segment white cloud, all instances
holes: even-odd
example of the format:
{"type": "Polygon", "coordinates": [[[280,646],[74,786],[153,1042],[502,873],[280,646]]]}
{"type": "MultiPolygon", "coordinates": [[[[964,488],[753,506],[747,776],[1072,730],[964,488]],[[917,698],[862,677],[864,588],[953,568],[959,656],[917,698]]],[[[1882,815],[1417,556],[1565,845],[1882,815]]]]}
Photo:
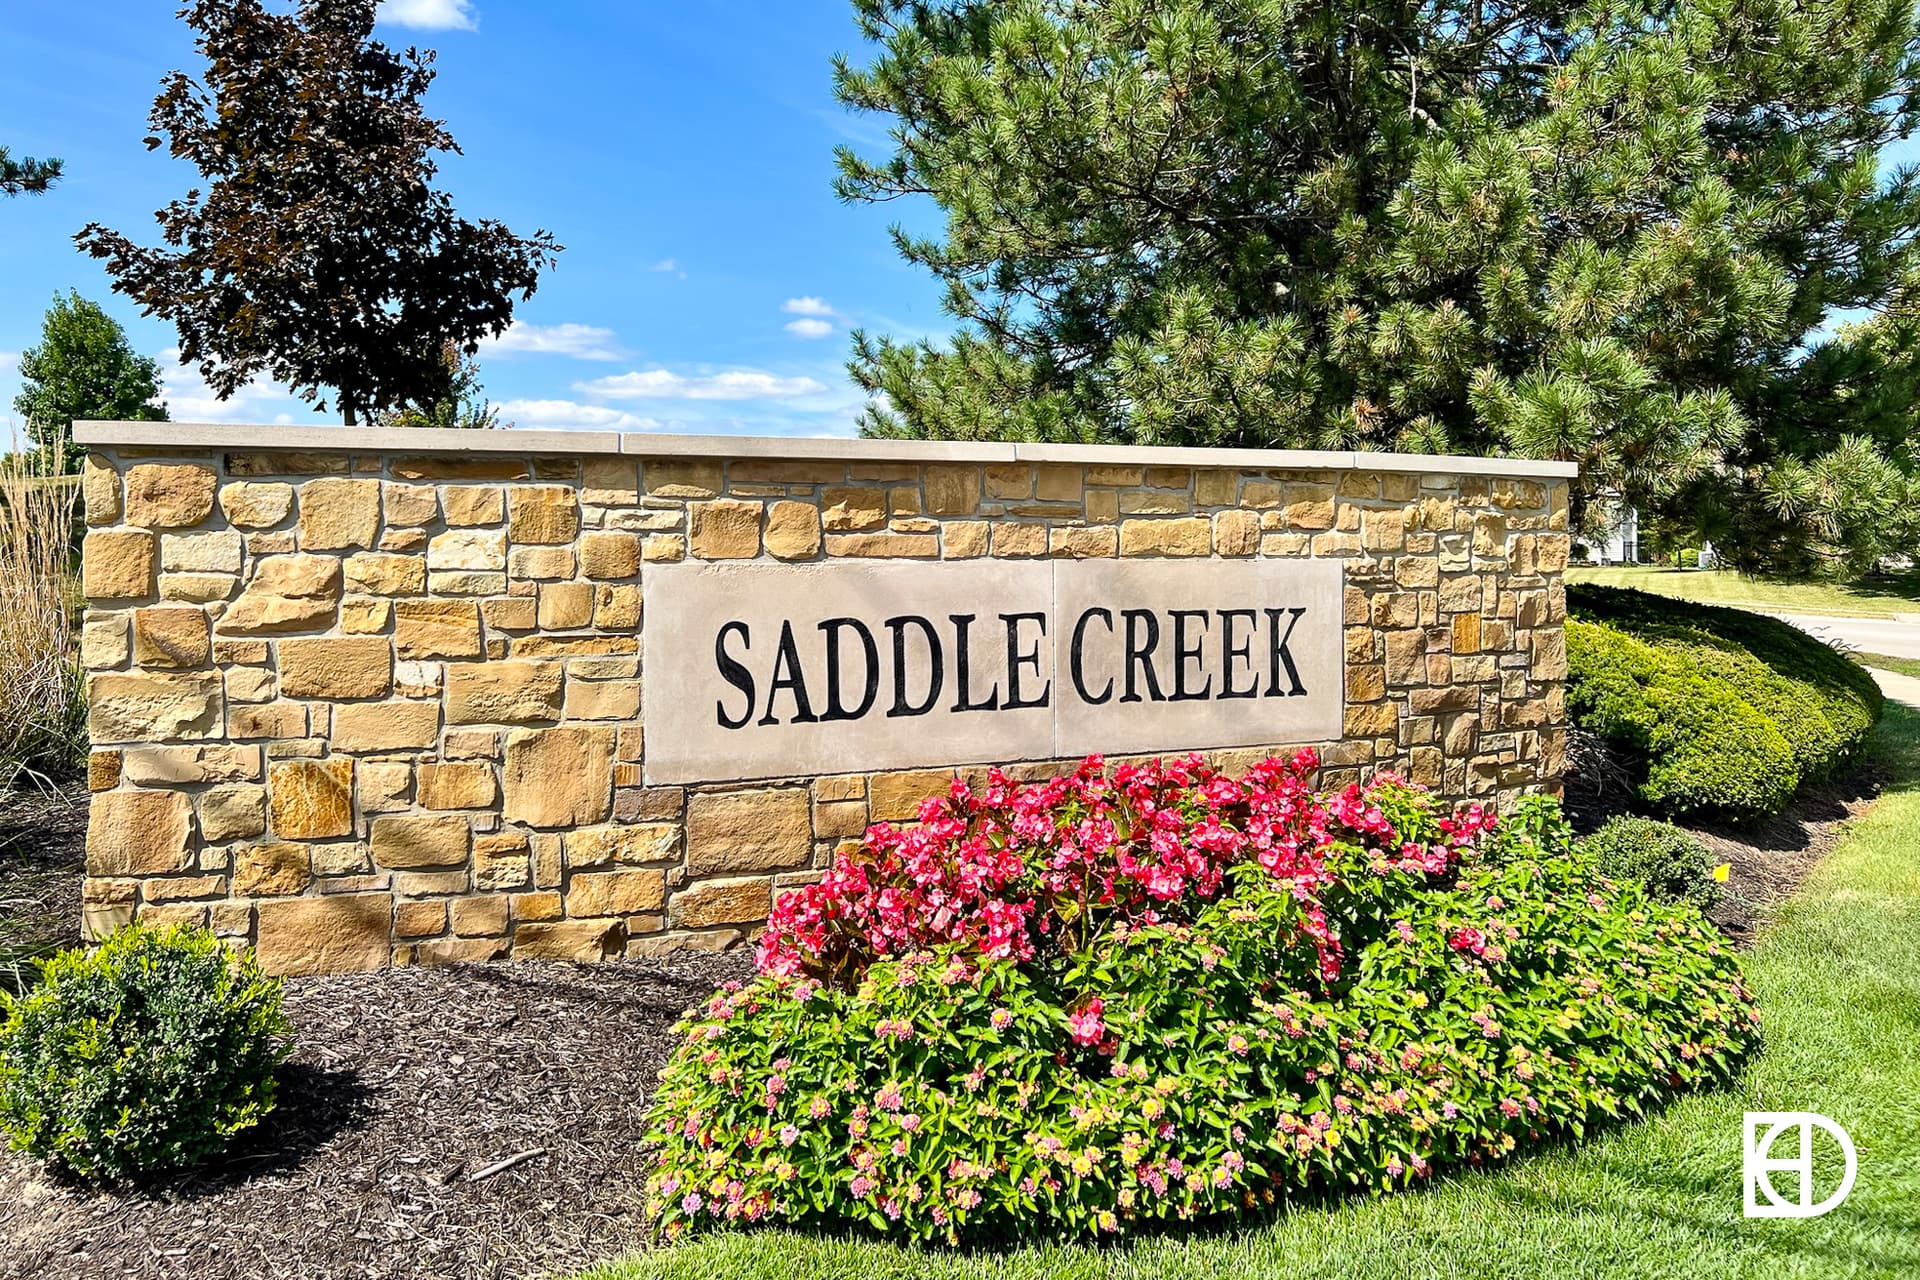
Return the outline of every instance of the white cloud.
{"type": "Polygon", "coordinates": [[[612,329],[573,323],[542,325],[514,321],[499,338],[482,341],[481,348],[484,353],[557,355],[584,360],[602,361],[622,359],[625,353],[618,346],[612,329]]]}
{"type": "Polygon", "coordinates": [[[603,406],[583,404],[576,401],[560,399],[514,399],[495,404],[502,420],[520,428],[537,429],[566,429],[647,431],[660,429],[662,424],[658,420],[603,406]]]}
{"type": "Polygon", "coordinates": [[[161,370],[162,396],[173,421],[214,423],[223,422],[278,424],[339,420],[337,414],[318,415],[314,409],[273,384],[248,383],[225,400],[218,398],[196,369],[180,362],[179,348],[169,348],[156,354],[161,370]]]}
{"type": "Polygon", "coordinates": [[[22,353],[0,351],[0,375],[13,373],[17,368],[22,353]]]}
{"type": "Polygon", "coordinates": [[[825,392],[825,385],[808,376],[784,377],[754,369],[733,370],[714,374],[684,375],[665,369],[653,369],[574,383],[574,389],[597,399],[688,400],[727,400],[788,399],[825,392]]]}
{"type": "Polygon", "coordinates": [[[470,0],[383,0],[378,12],[378,20],[404,27],[432,30],[477,30],[476,15],[470,0]]]}
{"type": "Polygon", "coordinates": [[[834,331],[834,326],[827,320],[811,317],[804,317],[787,323],[784,327],[788,332],[802,338],[815,339],[827,337],[834,331]]]}
{"type": "Polygon", "coordinates": [[[819,317],[830,317],[836,314],[835,310],[821,298],[813,295],[787,299],[782,305],[783,312],[804,316],[819,317]]]}
{"type": "Polygon", "coordinates": [[[656,262],[648,268],[650,272],[661,273],[671,273],[678,270],[678,265],[676,259],[669,257],[656,262]]]}

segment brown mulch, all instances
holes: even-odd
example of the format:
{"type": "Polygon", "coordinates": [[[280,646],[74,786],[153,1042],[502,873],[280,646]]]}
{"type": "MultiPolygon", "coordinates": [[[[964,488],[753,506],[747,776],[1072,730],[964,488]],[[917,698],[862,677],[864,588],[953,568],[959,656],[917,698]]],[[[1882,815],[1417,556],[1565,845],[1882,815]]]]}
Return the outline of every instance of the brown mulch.
{"type": "MultiPolygon", "coordinates": [[[[1688,821],[1677,823],[1705,844],[1716,857],[1730,866],[1721,898],[1706,914],[1741,947],[1750,944],[1773,905],[1791,895],[1839,840],[1845,823],[1865,810],[1879,794],[1887,780],[1872,766],[1861,766],[1842,779],[1803,787],[1785,812],[1756,825],[1737,826],[1720,822],[1688,821]]],[[[1577,833],[1588,834],[1614,815],[1634,812],[1630,765],[1614,756],[1599,740],[1576,729],[1572,733],[1564,807],[1577,833]]]]}
{"type": "Polygon", "coordinates": [[[154,1188],[105,1193],[55,1178],[26,1158],[0,1154],[0,1277],[43,1280],[119,1277],[263,1278],[520,1277],[574,1270],[646,1242],[641,1147],[647,1104],[678,1013],[750,966],[746,953],[591,966],[528,962],[290,980],[285,1001],[297,1041],[272,1118],[217,1166],[154,1188]],[[491,1165],[536,1150],[540,1154],[476,1181],[491,1165]]]}

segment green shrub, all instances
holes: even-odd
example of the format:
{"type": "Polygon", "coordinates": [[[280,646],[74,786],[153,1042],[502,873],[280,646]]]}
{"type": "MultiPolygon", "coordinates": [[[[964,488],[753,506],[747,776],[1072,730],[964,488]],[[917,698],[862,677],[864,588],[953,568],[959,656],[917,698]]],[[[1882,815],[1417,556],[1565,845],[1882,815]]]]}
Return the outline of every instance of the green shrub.
{"type": "Polygon", "coordinates": [[[1742,820],[1780,812],[1803,782],[1823,780],[1857,756],[1881,711],[1882,695],[1868,674],[1830,647],[1784,623],[1745,611],[1704,606],[1628,590],[1581,585],[1568,589],[1569,709],[1574,722],[1627,749],[1645,768],[1640,797],[1664,814],[1719,813],[1742,820]]]}
{"type": "Polygon", "coordinates": [[[1700,551],[1695,548],[1684,548],[1677,551],[1676,561],[1679,568],[1686,569],[1698,569],[1700,561],[1700,551]]]}
{"type": "MultiPolygon", "coordinates": [[[[763,1222],[951,1241],[1093,1235],[1237,1215],[1311,1192],[1403,1189],[1450,1165],[1496,1160],[1529,1145],[1647,1112],[1683,1089],[1724,1081],[1756,1038],[1756,1017],[1731,950],[1692,908],[1649,901],[1637,885],[1603,879],[1546,801],[1490,831],[1484,814],[1443,815],[1427,795],[1392,783],[1285,808],[1326,841],[1273,869],[1253,857],[1230,866],[1219,897],[1169,900],[1155,923],[1111,922],[1084,939],[1054,922],[1028,958],[995,957],[972,939],[876,959],[847,987],[788,968],[725,987],[688,1016],[654,1102],[650,1197],[670,1237],[690,1228],[763,1222]]],[[[1046,866],[1059,845],[1094,837],[1081,806],[1060,805],[1054,834],[1029,817],[997,852],[1046,866]]],[[[1217,811],[1200,808],[1154,826],[1151,848],[1178,863],[1218,840],[1217,811]]],[[[970,826],[951,834],[957,866],[987,837],[970,826]]],[[[1264,832],[1278,811],[1244,820],[1264,832]]],[[[937,880],[932,854],[917,865],[937,880]]]]}
{"type": "Polygon", "coordinates": [[[158,931],[135,926],[119,931],[94,951],[70,950],[43,964],[42,980],[17,997],[0,996],[0,1123],[13,1147],[92,1179],[115,1179],[188,1167],[224,1149],[233,1135],[259,1122],[273,1107],[276,1069],[287,1053],[279,981],[262,977],[251,955],[234,956],[208,931],[179,927],[158,931]]]}
{"type": "Polygon", "coordinates": [[[1580,843],[1603,876],[1642,884],[1649,896],[1664,902],[1683,902],[1705,909],[1720,897],[1713,854],[1688,832],[1663,821],[1618,815],[1580,843]]]}

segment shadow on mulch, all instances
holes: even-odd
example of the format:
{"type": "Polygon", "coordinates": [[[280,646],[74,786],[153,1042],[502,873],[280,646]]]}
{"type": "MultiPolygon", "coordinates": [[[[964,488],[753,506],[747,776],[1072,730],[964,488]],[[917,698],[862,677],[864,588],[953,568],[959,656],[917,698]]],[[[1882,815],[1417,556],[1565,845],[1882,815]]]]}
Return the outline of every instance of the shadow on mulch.
{"type": "MultiPolygon", "coordinates": [[[[1885,787],[1886,779],[1876,767],[1864,763],[1842,778],[1802,788],[1787,811],[1754,825],[1740,826],[1714,821],[1683,821],[1678,824],[1704,843],[1717,859],[1729,864],[1729,876],[1721,898],[1706,914],[1741,947],[1749,944],[1773,905],[1792,894],[1840,839],[1846,822],[1864,811],[1885,787]]],[[[1570,731],[1569,769],[1564,796],[1565,813],[1578,834],[1589,834],[1615,815],[1643,812],[1632,793],[1635,764],[1592,735],[1575,728],[1570,731]]]]}
{"type": "Polygon", "coordinates": [[[0,791],[0,989],[17,990],[31,973],[31,962],[78,944],[88,796],[84,786],[45,786],[0,791]]]}

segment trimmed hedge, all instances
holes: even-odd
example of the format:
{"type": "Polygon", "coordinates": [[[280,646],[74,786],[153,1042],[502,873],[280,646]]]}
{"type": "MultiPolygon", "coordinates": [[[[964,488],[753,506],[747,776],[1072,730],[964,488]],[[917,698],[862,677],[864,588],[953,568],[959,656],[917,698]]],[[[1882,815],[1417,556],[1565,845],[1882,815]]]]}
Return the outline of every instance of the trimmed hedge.
{"type": "Polygon", "coordinates": [[[1710,851],[1690,833],[1669,823],[1641,817],[1616,816],[1579,843],[1601,874],[1615,879],[1630,880],[1642,885],[1649,896],[1659,901],[1687,903],[1704,910],[1718,900],[1721,890],[1715,876],[1716,863],[1710,851]]]}
{"type": "Polygon", "coordinates": [[[1668,816],[1704,812],[1748,821],[1782,811],[1802,783],[1823,780],[1857,756],[1881,713],[1883,697],[1868,673],[1827,645],[1778,620],[1740,610],[1693,604],[1626,589],[1582,585],[1568,588],[1569,711],[1575,724],[1593,731],[1643,762],[1640,799],[1668,816]]]}

